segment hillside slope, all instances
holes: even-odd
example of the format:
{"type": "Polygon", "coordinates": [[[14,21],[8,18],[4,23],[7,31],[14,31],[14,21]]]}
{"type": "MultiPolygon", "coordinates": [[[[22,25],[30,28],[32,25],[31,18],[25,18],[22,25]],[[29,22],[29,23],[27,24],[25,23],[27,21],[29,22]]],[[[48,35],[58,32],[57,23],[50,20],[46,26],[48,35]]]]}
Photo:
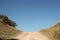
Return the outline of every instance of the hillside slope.
{"type": "Polygon", "coordinates": [[[50,38],[52,40],[60,40],[60,22],[50,28],[38,31],[40,32],[38,33],[41,33],[46,36],[50,38]]]}
{"type": "Polygon", "coordinates": [[[0,38],[6,38],[4,39],[8,38],[11,38],[17,35],[18,34],[19,34],[23,31],[19,30],[15,29],[17,28],[9,27],[9,26],[4,24],[0,22],[0,38]]]}

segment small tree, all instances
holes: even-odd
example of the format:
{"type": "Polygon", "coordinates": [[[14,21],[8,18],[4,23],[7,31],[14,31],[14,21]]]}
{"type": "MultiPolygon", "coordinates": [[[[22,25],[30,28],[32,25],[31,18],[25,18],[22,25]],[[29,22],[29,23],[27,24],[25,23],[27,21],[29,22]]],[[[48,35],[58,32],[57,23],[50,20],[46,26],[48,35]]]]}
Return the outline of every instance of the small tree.
{"type": "Polygon", "coordinates": [[[5,24],[9,24],[7,25],[14,27],[18,25],[13,21],[9,19],[6,15],[1,15],[0,13],[0,22],[4,23],[5,24]]]}

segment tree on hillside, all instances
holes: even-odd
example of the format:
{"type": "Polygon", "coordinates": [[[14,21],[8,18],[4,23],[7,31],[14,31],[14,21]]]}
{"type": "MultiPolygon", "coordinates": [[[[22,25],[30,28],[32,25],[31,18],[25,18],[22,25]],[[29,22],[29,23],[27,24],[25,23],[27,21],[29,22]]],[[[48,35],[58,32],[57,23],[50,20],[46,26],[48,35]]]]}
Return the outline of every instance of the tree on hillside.
{"type": "Polygon", "coordinates": [[[17,25],[14,21],[10,20],[6,15],[1,15],[0,13],[0,22],[5,23],[3,24],[8,24],[9,26],[16,27],[17,25]]]}

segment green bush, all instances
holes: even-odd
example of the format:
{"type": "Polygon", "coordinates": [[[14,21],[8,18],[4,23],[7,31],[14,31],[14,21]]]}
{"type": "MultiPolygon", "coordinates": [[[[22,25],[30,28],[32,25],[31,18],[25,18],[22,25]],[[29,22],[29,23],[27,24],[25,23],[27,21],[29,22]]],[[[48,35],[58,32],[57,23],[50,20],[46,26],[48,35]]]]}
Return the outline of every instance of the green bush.
{"type": "Polygon", "coordinates": [[[14,21],[10,20],[6,15],[1,15],[0,13],[0,22],[5,23],[3,24],[8,24],[9,26],[16,27],[17,25],[14,21]]]}

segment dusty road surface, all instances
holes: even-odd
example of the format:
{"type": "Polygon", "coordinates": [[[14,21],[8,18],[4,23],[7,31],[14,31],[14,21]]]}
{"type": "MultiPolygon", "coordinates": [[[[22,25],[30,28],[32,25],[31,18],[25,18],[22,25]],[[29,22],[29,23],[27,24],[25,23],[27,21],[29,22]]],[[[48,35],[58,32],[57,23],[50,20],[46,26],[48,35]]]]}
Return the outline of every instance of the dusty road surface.
{"type": "Polygon", "coordinates": [[[50,40],[41,34],[37,32],[22,32],[24,33],[19,34],[15,37],[13,38],[20,40],[50,40]]]}

